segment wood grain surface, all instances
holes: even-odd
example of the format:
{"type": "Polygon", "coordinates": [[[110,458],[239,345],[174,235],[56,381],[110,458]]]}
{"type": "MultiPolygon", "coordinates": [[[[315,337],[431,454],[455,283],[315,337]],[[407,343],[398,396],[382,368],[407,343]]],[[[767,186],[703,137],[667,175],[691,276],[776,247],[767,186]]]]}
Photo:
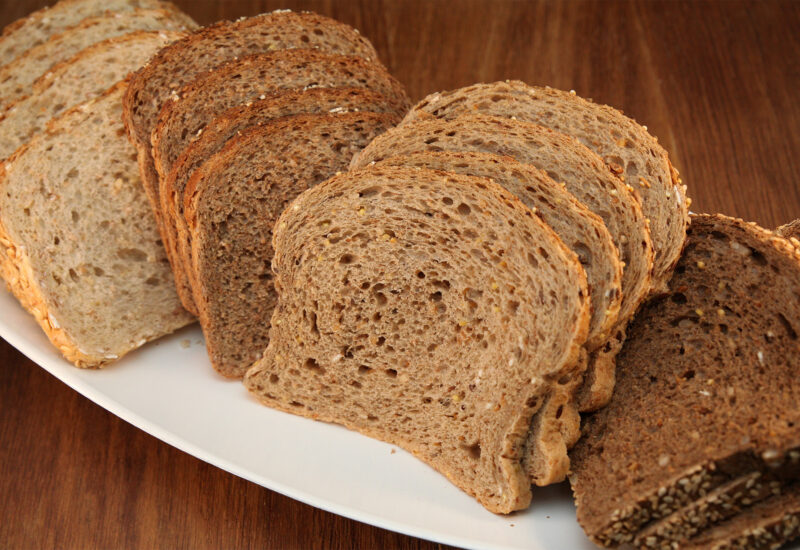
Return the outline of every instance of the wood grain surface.
{"type": "MultiPolygon", "coordinates": [[[[376,46],[383,60],[416,100],[431,92],[477,82],[509,78],[567,89],[623,109],[658,135],[688,185],[694,211],[727,213],[773,227],[800,215],[800,2],[636,2],[582,1],[546,2],[494,0],[367,0],[247,1],[175,0],[201,24],[282,8],[314,10],[358,27],[376,46]]],[[[0,548],[160,548],[229,549],[350,548],[429,549],[441,546],[354,522],[314,509],[216,469],[141,432],[80,396],[0,340],[0,548]]],[[[0,0],[0,26],[48,3],[40,0],[0,0]]]]}

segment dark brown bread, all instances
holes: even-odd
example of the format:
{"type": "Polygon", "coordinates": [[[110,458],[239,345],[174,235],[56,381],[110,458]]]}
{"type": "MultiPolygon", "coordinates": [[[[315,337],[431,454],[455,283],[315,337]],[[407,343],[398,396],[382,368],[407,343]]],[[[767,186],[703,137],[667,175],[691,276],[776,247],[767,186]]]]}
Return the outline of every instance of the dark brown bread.
{"type": "Polygon", "coordinates": [[[396,115],[373,113],[341,113],[286,117],[245,131],[213,156],[196,171],[186,188],[185,216],[192,238],[192,258],[195,284],[193,291],[212,364],[223,376],[238,377],[263,353],[268,343],[269,321],[276,299],[270,267],[272,252],[270,242],[273,225],[279,214],[295,196],[346,167],[353,154],[377,135],[398,122],[396,115]]]}
{"type": "Polygon", "coordinates": [[[493,512],[505,513],[525,508],[531,499],[530,486],[523,462],[532,418],[554,387],[581,374],[580,354],[588,330],[589,306],[585,276],[576,257],[544,223],[508,191],[487,179],[422,169],[375,166],[339,175],[302,194],[280,216],[273,239],[275,282],[280,298],[272,320],[271,342],[264,355],[248,372],[244,383],[264,404],[289,412],[339,424],[405,448],[435,468],[493,512]],[[477,245],[463,238],[473,231],[484,239],[477,245]]]}
{"type": "Polygon", "coordinates": [[[311,13],[296,13],[286,10],[282,10],[235,21],[224,21],[201,29],[161,50],[150,62],[133,76],[124,101],[123,119],[129,137],[137,148],[140,170],[144,184],[162,234],[164,234],[158,195],[158,180],[151,152],[150,137],[160,110],[167,99],[200,74],[236,57],[290,48],[314,48],[344,55],[354,55],[369,59],[378,59],[371,44],[354,29],[331,19],[311,13]]]}
{"type": "Polygon", "coordinates": [[[685,544],[679,545],[678,550],[776,550],[788,542],[800,536],[800,485],[796,484],[783,494],[764,501],[706,532],[685,544]]]}
{"type": "Polygon", "coordinates": [[[614,358],[624,336],[624,326],[649,291],[652,262],[652,248],[646,223],[636,198],[619,179],[610,174],[600,158],[573,138],[530,123],[483,115],[465,116],[452,120],[422,119],[405,123],[381,136],[355,158],[350,166],[357,167],[392,156],[423,151],[476,151],[507,155],[545,170],[554,180],[566,183],[566,189],[591,210],[602,218],[620,252],[624,265],[622,283],[623,298],[617,329],[606,347],[599,350],[592,359],[587,376],[588,384],[581,405],[581,410],[593,410],[605,404],[610,397],[614,379],[614,358]]]}
{"type": "Polygon", "coordinates": [[[685,250],[669,286],[669,293],[645,306],[629,328],[627,343],[618,358],[617,388],[610,404],[587,419],[583,437],[572,452],[572,480],[581,524],[594,541],[608,545],[631,541],[648,522],[666,517],[726,483],[788,457],[800,444],[800,385],[797,380],[800,321],[800,247],[755,225],[718,215],[694,215],[685,250]]]}
{"type": "Polygon", "coordinates": [[[584,99],[571,92],[531,86],[519,81],[502,81],[485,84],[477,84],[456,90],[431,94],[412,109],[405,120],[412,120],[429,113],[440,118],[452,118],[467,113],[483,113],[533,122],[575,137],[602,157],[612,170],[640,192],[644,214],[650,221],[650,227],[655,253],[652,283],[654,291],[663,290],[681,251],[689,218],[685,188],[665,151],[647,129],[626,116],[619,110],[584,99]]]}
{"type": "Polygon", "coordinates": [[[186,309],[197,314],[191,289],[191,243],[183,212],[183,192],[194,171],[204,162],[223,147],[228,140],[247,128],[265,123],[277,118],[290,115],[353,111],[393,113],[399,117],[403,115],[407,106],[404,102],[398,103],[378,93],[362,88],[313,88],[306,90],[296,90],[276,92],[264,98],[228,109],[212,120],[176,159],[167,177],[161,179],[159,195],[167,236],[165,244],[177,261],[173,263],[178,292],[186,309]]]}

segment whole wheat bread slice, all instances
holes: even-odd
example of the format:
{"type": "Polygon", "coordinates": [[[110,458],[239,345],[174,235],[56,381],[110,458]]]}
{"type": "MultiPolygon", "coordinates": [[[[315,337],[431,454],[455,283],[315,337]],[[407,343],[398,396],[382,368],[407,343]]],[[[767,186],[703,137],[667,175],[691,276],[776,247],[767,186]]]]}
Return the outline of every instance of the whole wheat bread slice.
{"type": "Polygon", "coordinates": [[[545,224],[509,192],[490,180],[431,170],[376,166],[338,175],[300,195],[280,216],[273,238],[275,284],[280,298],[272,320],[270,343],[264,355],[248,372],[244,384],[266,405],[292,413],[339,424],[402,447],[434,467],[491,511],[505,513],[527,507],[531,497],[529,480],[524,469],[524,449],[534,415],[557,383],[580,375],[579,355],[588,330],[589,306],[584,273],[576,257],[545,224]],[[465,240],[463,236],[473,233],[483,236],[480,245],[465,240]]]}
{"type": "Polygon", "coordinates": [[[679,550],[776,550],[788,542],[800,536],[800,484],[796,484],[782,494],[762,502],[684,544],[679,545],[679,550]]]}
{"type": "Polygon", "coordinates": [[[178,11],[176,7],[170,3],[153,0],[61,0],[52,6],[43,8],[6,26],[0,36],[0,67],[8,64],[26,51],[45,42],[52,36],[78,24],[85,19],[100,16],[110,12],[121,12],[139,9],[169,9],[178,11]]]}
{"type": "Polygon", "coordinates": [[[52,37],[45,42],[27,51],[12,62],[0,69],[0,112],[4,111],[14,102],[31,93],[33,83],[53,67],[59,63],[67,60],[85,48],[104,40],[139,30],[185,30],[196,26],[190,18],[181,12],[174,10],[148,10],[138,9],[133,11],[112,13],[84,20],[78,25],[52,37]]]}
{"type": "Polygon", "coordinates": [[[644,214],[650,221],[651,236],[655,252],[652,282],[654,292],[664,289],[683,246],[688,220],[688,205],[685,189],[665,150],[645,128],[616,109],[579,97],[573,92],[531,86],[519,81],[502,81],[485,84],[478,84],[448,92],[431,94],[413,108],[406,120],[414,120],[426,112],[441,118],[451,118],[467,113],[483,113],[533,122],[575,137],[603,158],[608,165],[641,195],[644,214]]]}
{"type": "Polygon", "coordinates": [[[237,57],[289,48],[314,48],[328,52],[361,57],[367,59],[377,59],[377,55],[372,45],[353,28],[331,19],[308,12],[296,13],[283,10],[231,22],[225,21],[202,28],[165,48],[132,77],[129,89],[124,100],[123,118],[129,137],[137,147],[140,172],[163,239],[168,239],[160,211],[159,182],[152,155],[150,138],[160,111],[167,99],[201,74],[237,57]]]}
{"type": "Polygon", "coordinates": [[[664,518],[731,481],[788,457],[794,461],[800,440],[800,385],[797,381],[800,320],[800,247],[755,225],[718,215],[693,216],[685,251],[670,282],[669,293],[644,307],[628,330],[629,337],[618,359],[617,388],[610,404],[586,420],[583,437],[572,452],[572,480],[580,522],[593,541],[608,545],[630,541],[650,522],[664,518]]]}
{"type": "Polygon", "coordinates": [[[0,159],[4,159],[39,132],[43,131],[48,121],[75,105],[96,97],[140,67],[156,52],[165,45],[181,37],[182,33],[171,31],[137,31],[122,36],[109,39],[84,49],[70,59],[54,67],[34,83],[32,94],[17,101],[0,117],[0,159]]]}
{"type": "Polygon", "coordinates": [[[268,343],[269,321],[276,299],[272,279],[270,237],[275,220],[290,201],[304,190],[319,183],[338,171],[345,169],[353,154],[374,137],[400,121],[396,115],[377,113],[344,113],[290,116],[252,128],[231,140],[196,171],[186,188],[184,206],[187,225],[190,229],[194,296],[212,364],[216,370],[226,376],[239,377],[261,356],[268,343]]]}
{"type": "MultiPolygon", "coordinates": [[[[424,152],[394,157],[378,162],[375,166],[400,166],[426,168],[491,179],[515,195],[551,228],[578,257],[585,271],[592,305],[592,313],[586,347],[589,352],[606,343],[617,321],[621,298],[620,282],[622,270],[617,250],[603,222],[543,171],[510,158],[487,153],[424,152]]],[[[569,467],[567,451],[577,441],[580,431],[580,418],[576,406],[576,393],[580,383],[559,385],[557,391],[548,398],[539,414],[538,433],[548,434],[546,449],[537,449],[537,460],[528,461],[528,473],[533,483],[542,486],[564,481],[569,467]]],[[[465,240],[480,243],[479,235],[465,235],[465,240]]]]}
{"type": "Polygon", "coordinates": [[[391,113],[400,117],[405,113],[406,105],[364,88],[313,88],[306,90],[296,90],[276,92],[264,98],[228,109],[212,120],[176,159],[167,177],[160,181],[159,197],[161,201],[161,212],[165,219],[166,245],[170,254],[177,259],[173,265],[179,295],[186,309],[197,314],[191,290],[191,241],[183,213],[183,192],[194,171],[204,162],[223,147],[228,140],[247,128],[265,123],[280,117],[291,115],[354,111],[391,113]]]}
{"type": "Polygon", "coordinates": [[[652,248],[646,223],[636,198],[619,179],[610,174],[600,158],[574,139],[534,124],[483,115],[464,116],[454,120],[421,119],[407,122],[381,136],[354,158],[351,167],[358,167],[392,156],[422,151],[477,151],[507,155],[545,170],[553,179],[566,184],[566,189],[591,210],[602,218],[617,246],[624,264],[622,280],[622,302],[617,330],[608,344],[593,356],[587,375],[587,386],[581,400],[581,410],[594,410],[607,402],[613,389],[614,373],[614,358],[624,336],[624,326],[648,293],[652,263],[652,248]]]}
{"type": "Polygon", "coordinates": [[[100,367],[151,340],[187,325],[192,319],[180,306],[155,224],[142,190],[135,161],[135,151],[125,138],[121,115],[124,84],[119,84],[101,97],[76,107],[52,122],[49,129],[18,150],[4,165],[0,178],[0,244],[5,249],[0,257],[0,270],[10,290],[34,316],[52,342],[68,360],[81,367],[100,367]]]}

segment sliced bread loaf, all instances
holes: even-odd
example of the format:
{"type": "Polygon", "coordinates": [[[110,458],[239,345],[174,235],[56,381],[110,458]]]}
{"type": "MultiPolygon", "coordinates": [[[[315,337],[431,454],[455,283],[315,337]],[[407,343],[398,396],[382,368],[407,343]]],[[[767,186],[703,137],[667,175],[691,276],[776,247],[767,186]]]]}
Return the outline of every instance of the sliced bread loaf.
{"type": "Polygon", "coordinates": [[[286,117],[243,132],[196,170],[186,189],[185,217],[192,236],[191,249],[194,277],[194,297],[212,365],[224,376],[239,377],[260,357],[267,345],[272,313],[276,299],[270,263],[272,259],[271,232],[276,219],[289,202],[304,190],[319,183],[338,171],[345,169],[353,154],[367,144],[373,137],[400,121],[396,115],[373,113],[341,113],[286,117]]]}
{"type": "MultiPolygon", "coordinates": [[[[549,226],[578,257],[586,272],[592,307],[592,314],[586,346],[587,350],[592,351],[606,342],[617,321],[621,297],[620,283],[622,270],[617,251],[603,222],[543,171],[510,158],[487,153],[465,152],[425,152],[394,157],[378,162],[375,166],[401,166],[426,168],[488,178],[496,182],[516,196],[549,226]]],[[[555,393],[549,397],[538,416],[537,434],[547,434],[546,443],[538,443],[542,447],[531,452],[539,460],[529,460],[528,471],[533,484],[546,485],[565,480],[569,465],[567,450],[579,439],[580,419],[576,406],[575,392],[580,387],[579,383],[558,385],[555,393]]],[[[480,244],[481,236],[465,234],[465,240],[480,244]]],[[[537,247],[538,243],[532,242],[528,246],[537,247]]],[[[535,435],[533,440],[543,440],[535,435]]]]}
{"type": "Polygon", "coordinates": [[[652,247],[646,222],[636,198],[619,179],[610,174],[600,158],[574,139],[531,123],[483,115],[473,115],[452,120],[422,119],[408,122],[384,134],[353,159],[351,167],[358,167],[392,156],[423,151],[477,151],[506,155],[544,170],[556,181],[565,183],[566,189],[593,212],[602,218],[617,246],[624,265],[622,279],[622,298],[618,327],[608,345],[598,351],[592,359],[587,377],[589,385],[581,404],[581,410],[593,410],[607,402],[613,389],[614,357],[624,336],[624,325],[648,293],[652,263],[652,247]]]}
{"type": "Polygon", "coordinates": [[[294,90],[277,92],[264,98],[228,109],[212,120],[186,148],[176,160],[166,178],[162,179],[159,192],[162,214],[167,222],[163,225],[167,236],[165,244],[176,261],[172,263],[179,295],[187,310],[196,313],[191,287],[191,254],[190,237],[183,213],[183,193],[187,183],[196,169],[204,162],[223,147],[228,140],[249,127],[263,124],[280,117],[301,114],[313,114],[333,112],[380,112],[391,113],[400,117],[404,114],[406,106],[365,88],[313,88],[306,90],[294,90]]]}
{"type": "Polygon", "coordinates": [[[129,73],[138,69],[155,53],[167,44],[181,37],[182,33],[171,31],[137,31],[118,37],[112,38],[86,48],[70,59],[54,67],[34,84],[32,94],[17,101],[0,117],[0,159],[6,158],[19,147],[45,128],[47,122],[73,106],[100,95],[115,83],[124,79],[129,73]]]}
{"type": "Polygon", "coordinates": [[[125,140],[121,117],[124,84],[119,84],[101,97],[74,108],[52,122],[48,130],[34,138],[4,163],[0,179],[0,243],[5,249],[0,258],[1,273],[11,291],[35,317],[53,343],[67,359],[81,367],[100,367],[149,341],[187,325],[192,319],[180,306],[155,225],[140,184],[132,146],[125,140]]]}
{"type": "Polygon", "coordinates": [[[107,39],[139,30],[185,30],[196,26],[190,18],[181,12],[173,10],[148,10],[138,9],[133,11],[112,13],[84,20],[78,25],[52,37],[42,44],[27,51],[11,63],[0,69],[0,112],[4,111],[14,102],[31,93],[33,83],[55,65],[70,58],[85,48],[107,39]]]}
{"type": "Polygon", "coordinates": [[[137,147],[140,169],[145,187],[162,234],[167,233],[163,229],[158,192],[158,179],[151,152],[151,134],[162,106],[168,98],[200,74],[237,57],[289,48],[313,48],[344,55],[353,55],[369,59],[378,59],[373,46],[353,28],[331,19],[307,12],[298,13],[283,10],[231,22],[225,21],[202,28],[165,48],[132,77],[130,86],[124,101],[123,117],[129,137],[137,147]]]}
{"type": "Polygon", "coordinates": [[[174,162],[200,130],[217,115],[232,107],[263,98],[268,94],[284,89],[345,86],[366,88],[382,94],[396,104],[407,104],[407,98],[401,84],[389,74],[382,65],[355,56],[346,56],[308,49],[289,49],[274,52],[255,54],[226,62],[215,69],[199,75],[163,105],[151,137],[156,170],[161,178],[166,178],[174,162]]]}
{"type": "Polygon", "coordinates": [[[486,179],[424,169],[376,166],[338,175],[300,195],[280,216],[273,238],[275,283],[279,296],[266,353],[248,372],[244,383],[264,404],[295,414],[336,423],[402,447],[434,467],[491,511],[505,513],[525,508],[531,499],[530,484],[522,462],[532,418],[555,385],[581,375],[579,358],[590,320],[585,275],[576,257],[544,223],[507,190],[486,179]],[[480,243],[463,239],[471,233],[483,237],[480,243]]]}
{"type": "Polygon", "coordinates": [[[617,387],[610,405],[586,419],[583,437],[572,452],[572,482],[581,524],[592,539],[601,544],[613,545],[633,540],[648,523],[669,516],[725,484],[754,472],[765,472],[788,456],[793,461],[800,442],[800,388],[796,374],[800,365],[798,337],[800,313],[800,247],[757,226],[719,215],[693,216],[684,253],[676,269],[667,294],[644,307],[630,327],[628,340],[618,358],[617,387]]]}
{"type": "Polygon", "coordinates": [[[176,7],[170,3],[153,0],[61,0],[52,6],[43,8],[5,27],[0,38],[0,67],[8,64],[28,50],[45,42],[53,35],[75,26],[85,19],[99,16],[111,12],[131,11],[139,8],[154,9],[171,9],[177,11],[176,7]]]}
{"type": "Polygon", "coordinates": [[[467,113],[483,113],[533,122],[575,137],[603,158],[608,165],[641,195],[644,214],[650,221],[651,236],[655,252],[652,283],[654,292],[664,289],[682,249],[688,220],[688,204],[683,185],[666,152],[646,129],[616,109],[581,98],[573,92],[566,92],[550,88],[533,87],[519,81],[503,81],[486,84],[478,84],[452,91],[432,94],[416,105],[406,119],[413,120],[426,112],[440,118],[451,118],[467,113]]]}

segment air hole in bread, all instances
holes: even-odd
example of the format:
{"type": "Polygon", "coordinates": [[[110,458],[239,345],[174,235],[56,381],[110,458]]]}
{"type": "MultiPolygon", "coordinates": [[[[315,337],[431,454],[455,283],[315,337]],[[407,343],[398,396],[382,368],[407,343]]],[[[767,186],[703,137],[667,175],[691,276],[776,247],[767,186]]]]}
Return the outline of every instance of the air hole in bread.
{"type": "Polygon", "coordinates": [[[358,367],[358,371],[359,375],[365,375],[370,373],[373,369],[365,365],[361,365],[358,367]]]}
{"type": "Polygon", "coordinates": [[[481,445],[477,442],[470,445],[461,445],[461,448],[467,451],[468,455],[472,458],[476,460],[480,459],[481,453],[481,445]]]}
{"type": "Polygon", "coordinates": [[[682,293],[676,293],[671,296],[671,299],[674,303],[683,304],[687,302],[687,297],[682,293]]]}
{"type": "Polygon", "coordinates": [[[270,383],[274,383],[272,384],[278,383],[279,379],[279,375],[272,373],[269,378],[270,383]]]}
{"type": "Polygon", "coordinates": [[[80,278],[76,271],[74,269],[70,268],[68,272],[70,277],[74,282],[78,282],[80,278]]]}
{"type": "Polygon", "coordinates": [[[351,254],[345,254],[340,257],[339,262],[341,264],[347,265],[353,263],[354,259],[355,261],[355,257],[351,254]]]}
{"type": "Polygon", "coordinates": [[[121,259],[127,261],[141,262],[147,260],[147,254],[143,251],[139,249],[133,248],[123,248],[117,250],[117,256],[121,259]]]}
{"type": "MultiPolygon", "coordinates": [[[[153,276],[146,279],[145,284],[149,286],[159,286],[160,284],[160,279],[157,277],[153,276]]],[[[102,275],[102,270],[98,268],[95,268],[95,274],[98,275],[102,275]],[[98,269],[101,272],[101,273],[98,273],[98,269]]]]}
{"type": "Polygon", "coordinates": [[[398,373],[397,374],[397,370],[393,369],[386,369],[385,371],[386,375],[390,378],[396,378],[398,373]]]}
{"type": "Polygon", "coordinates": [[[324,374],[325,370],[318,363],[314,358],[307,358],[304,364],[305,368],[310,370],[316,374],[320,375],[324,374]]]}
{"type": "Polygon", "coordinates": [[[468,204],[462,203],[457,208],[458,213],[465,216],[470,214],[471,213],[471,209],[468,204]]]}
{"type": "Polygon", "coordinates": [[[562,417],[564,406],[562,405],[560,405],[557,410],[555,416],[556,419],[560,419],[561,415],[562,417]]]}

